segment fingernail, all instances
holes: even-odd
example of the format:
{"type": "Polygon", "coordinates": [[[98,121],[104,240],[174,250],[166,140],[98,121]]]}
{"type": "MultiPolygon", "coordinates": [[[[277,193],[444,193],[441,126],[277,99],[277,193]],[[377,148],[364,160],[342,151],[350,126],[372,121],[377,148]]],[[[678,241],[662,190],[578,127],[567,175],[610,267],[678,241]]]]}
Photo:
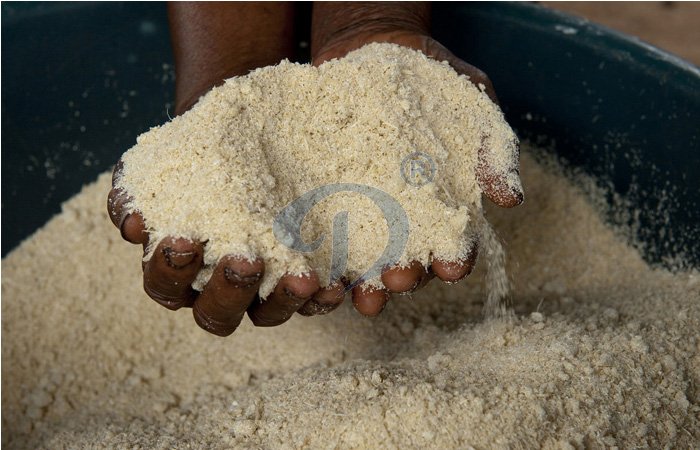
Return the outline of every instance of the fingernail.
{"type": "Polygon", "coordinates": [[[163,253],[167,264],[171,267],[176,269],[180,269],[186,266],[192,262],[195,258],[197,254],[196,252],[175,252],[171,247],[167,247],[163,249],[163,253]]]}
{"type": "Polygon", "coordinates": [[[524,198],[524,192],[520,176],[519,169],[514,169],[516,170],[511,171],[510,178],[514,180],[511,183],[511,188],[513,197],[517,199],[515,205],[519,205],[523,202],[524,198]]]}
{"type": "Polygon", "coordinates": [[[124,225],[127,219],[131,214],[127,213],[128,214],[122,214],[122,216],[120,220],[118,225],[122,239],[127,240],[128,240],[125,234],[124,229],[124,225]]]}
{"type": "Polygon", "coordinates": [[[514,195],[516,199],[516,203],[515,205],[517,206],[523,203],[524,199],[524,194],[522,190],[514,190],[514,195]]]}
{"type": "Polygon", "coordinates": [[[247,288],[251,287],[257,283],[261,278],[262,274],[258,272],[254,274],[246,276],[241,275],[229,267],[224,267],[224,275],[226,279],[230,282],[237,288],[247,288]]]}
{"type": "Polygon", "coordinates": [[[119,225],[120,234],[122,238],[128,242],[130,242],[136,244],[140,243],[141,242],[136,242],[131,238],[127,235],[125,224],[126,224],[128,219],[132,216],[132,213],[127,213],[122,215],[122,218],[119,225]]]}
{"type": "Polygon", "coordinates": [[[297,311],[299,313],[305,316],[324,315],[329,313],[335,309],[340,305],[336,304],[331,304],[323,305],[312,299],[306,302],[302,308],[297,311]]]}

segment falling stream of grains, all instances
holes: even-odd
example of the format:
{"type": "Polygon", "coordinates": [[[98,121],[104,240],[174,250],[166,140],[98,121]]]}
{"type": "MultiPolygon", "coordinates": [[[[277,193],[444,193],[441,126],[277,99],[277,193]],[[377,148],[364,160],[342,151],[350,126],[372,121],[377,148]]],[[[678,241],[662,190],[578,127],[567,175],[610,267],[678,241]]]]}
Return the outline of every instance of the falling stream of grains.
{"type": "Polygon", "coordinates": [[[487,295],[486,301],[484,305],[483,314],[486,319],[503,318],[507,318],[513,315],[510,303],[511,284],[506,269],[506,257],[504,248],[496,233],[486,219],[482,217],[481,224],[481,239],[482,251],[486,259],[487,265],[486,283],[487,295]]]}

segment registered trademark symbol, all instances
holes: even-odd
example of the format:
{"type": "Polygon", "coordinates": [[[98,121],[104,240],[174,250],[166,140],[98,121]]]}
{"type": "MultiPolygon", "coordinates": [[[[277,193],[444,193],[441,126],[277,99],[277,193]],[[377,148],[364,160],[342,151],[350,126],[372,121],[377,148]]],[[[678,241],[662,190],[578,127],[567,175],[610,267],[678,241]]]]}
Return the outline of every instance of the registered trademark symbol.
{"type": "Polygon", "coordinates": [[[416,187],[420,187],[433,181],[436,169],[435,164],[431,156],[422,152],[414,152],[404,158],[401,164],[401,174],[404,180],[410,185],[416,187]]]}

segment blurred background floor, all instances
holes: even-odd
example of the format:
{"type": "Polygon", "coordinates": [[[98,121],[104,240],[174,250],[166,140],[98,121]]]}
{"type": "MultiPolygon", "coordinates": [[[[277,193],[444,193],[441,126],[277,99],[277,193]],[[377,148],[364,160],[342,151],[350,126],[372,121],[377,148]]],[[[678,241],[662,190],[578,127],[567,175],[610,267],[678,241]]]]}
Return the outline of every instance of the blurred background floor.
{"type": "Polygon", "coordinates": [[[539,2],[544,6],[580,16],[622,32],[633,35],[651,44],[668,51],[689,61],[696,65],[700,65],[700,2],[539,2]]]}

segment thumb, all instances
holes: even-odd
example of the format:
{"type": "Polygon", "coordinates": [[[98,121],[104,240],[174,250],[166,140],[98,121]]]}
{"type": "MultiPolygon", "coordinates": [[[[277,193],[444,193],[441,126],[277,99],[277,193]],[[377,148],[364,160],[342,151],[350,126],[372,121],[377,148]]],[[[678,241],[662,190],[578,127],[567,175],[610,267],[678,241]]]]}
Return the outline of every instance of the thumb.
{"type": "Polygon", "coordinates": [[[513,135],[508,139],[499,139],[493,136],[484,136],[481,146],[478,151],[477,180],[483,192],[492,202],[501,207],[510,208],[521,204],[524,199],[522,185],[519,174],[519,144],[517,138],[513,135]]]}
{"type": "Polygon", "coordinates": [[[458,74],[467,76],[470,82],[484,91],[495,104],[499,104],[493,85],[486,73],[474,66],[457,57],[449,50],[441,44],[432,38],[426,37],[423,45],[423,49],[426,55],[438,61],[447,61],[449,64],[458,74]]]}
{"type": "MultiPolygon", "coordinates": [[[[478,154],[477,179],[482,190],[486,197],[498,206],[510,208],[522,204],[524,197],[519,172],[519,144],[517,139],[512,133],[508,136],[483,135],[478,154]]],[[[483,90],[497,106],[498,102],[493,85],[487,75],[478,68],[467,63],[453,54],[446,48],[432,38],[427,38],[423,44],[425,52],[428,56],[438,60],[447,61],[457,73],[468,76],[471,83],[483,90]]]]}

